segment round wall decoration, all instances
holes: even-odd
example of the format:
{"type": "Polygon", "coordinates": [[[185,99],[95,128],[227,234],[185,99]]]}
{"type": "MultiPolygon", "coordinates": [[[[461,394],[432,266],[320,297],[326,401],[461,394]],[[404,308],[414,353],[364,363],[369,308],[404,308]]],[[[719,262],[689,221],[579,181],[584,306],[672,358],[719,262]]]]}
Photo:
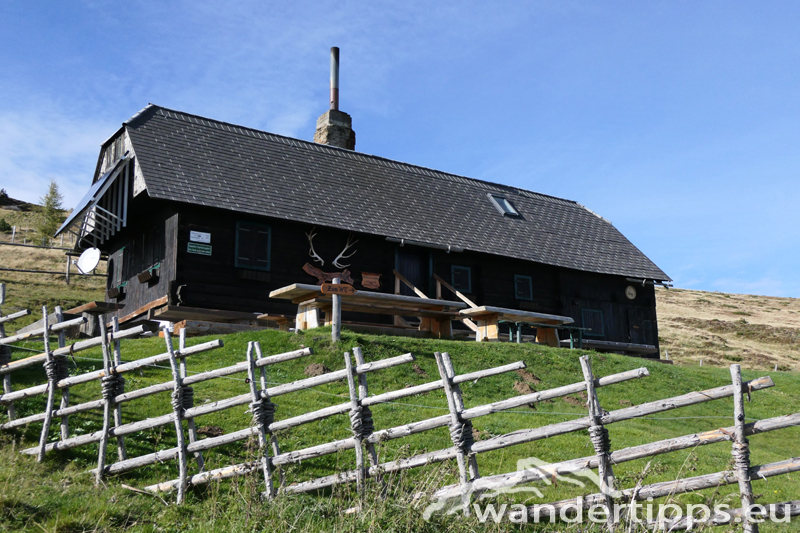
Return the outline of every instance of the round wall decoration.
{"type": "Polygon", "coordinates": [[[637,295],[636,289],[632,286],[630,285],[626,287],[625,292],[625,296],[630,300],[632,300],[636,298],[636,293],[637,295]]]}

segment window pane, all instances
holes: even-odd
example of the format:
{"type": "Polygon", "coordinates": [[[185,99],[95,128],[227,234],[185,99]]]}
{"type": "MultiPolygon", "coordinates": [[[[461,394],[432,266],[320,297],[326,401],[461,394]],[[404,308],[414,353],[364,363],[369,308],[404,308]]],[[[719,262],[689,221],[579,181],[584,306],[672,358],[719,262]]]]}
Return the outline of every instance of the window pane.
{"type": "Polygon", "coordinates": [[[250,229],[239,225],[237,237],[237,248],[236,252],[237,260],[237,266],[249,266],[253,264],[253,255],[252,251],[253,245],[252,233],[250,229]]]}
{"type": "Polygon", "coordinates": [[[532,278],[529,276],[515,275],[515,291],[516,299],[521,300],[532,300],[532,278]]]}
{"type": "Polygon", "coordinates": [[[505,197],[498,195],[490,195],[491,199],[501,213],[505,216],[519,216],[519,213],[509,201],[505,197]]]}
{"type": "Polygon", "coordinates": [[[270,231],[261,229],[256,231],[256,236],[254,244],[254,251],[253,249],[255,263],[257,266],[269,268],[269,255],[270,231]]]}
{"type": "Polygon", "coordinates": [[[451,283],[456,290],[469,293],[471,290],[471,270],[469,267],[457,266],[452,266],[451,271],[451,276],[452,278],[451,283]]]}

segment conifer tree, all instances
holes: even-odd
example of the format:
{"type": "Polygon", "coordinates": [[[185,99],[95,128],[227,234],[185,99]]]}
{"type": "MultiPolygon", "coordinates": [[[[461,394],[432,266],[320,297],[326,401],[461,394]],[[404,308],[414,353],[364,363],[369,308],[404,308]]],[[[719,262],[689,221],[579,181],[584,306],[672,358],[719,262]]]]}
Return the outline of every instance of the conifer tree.
{"type": "Polygon", "coordinates": [[[48,241],[53,236],[60,226],[63,220],[63,206],[62,208],[63,197],[60,192],[57,183],[51,178],[47,192],[40,200],[42,207],[42,214],[37,229],[41,236],[48,241]]]}

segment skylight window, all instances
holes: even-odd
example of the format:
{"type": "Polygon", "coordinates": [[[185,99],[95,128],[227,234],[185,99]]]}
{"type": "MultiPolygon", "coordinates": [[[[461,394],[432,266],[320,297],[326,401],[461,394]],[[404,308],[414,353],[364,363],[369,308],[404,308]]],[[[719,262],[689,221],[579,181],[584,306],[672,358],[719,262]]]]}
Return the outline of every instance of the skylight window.
{"type": "Polygon", "coordinates": [[[521,215],[511,203],[511,202],[502,195],[492,194],[490,192],[489,197],[496,208],[503,216],[514,217],[520,217],[521,215]]]}

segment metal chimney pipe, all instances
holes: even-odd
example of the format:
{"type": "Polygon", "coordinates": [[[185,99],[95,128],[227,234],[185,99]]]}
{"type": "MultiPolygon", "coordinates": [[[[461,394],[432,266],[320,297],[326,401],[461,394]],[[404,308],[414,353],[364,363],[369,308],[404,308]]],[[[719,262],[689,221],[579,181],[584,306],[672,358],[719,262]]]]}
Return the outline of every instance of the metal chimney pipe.
{"type": "Polygon", "coordinates": [[[330,75],[330,110],[339,110],[339,47],[332,47],[331,50],[330,75]]]}

